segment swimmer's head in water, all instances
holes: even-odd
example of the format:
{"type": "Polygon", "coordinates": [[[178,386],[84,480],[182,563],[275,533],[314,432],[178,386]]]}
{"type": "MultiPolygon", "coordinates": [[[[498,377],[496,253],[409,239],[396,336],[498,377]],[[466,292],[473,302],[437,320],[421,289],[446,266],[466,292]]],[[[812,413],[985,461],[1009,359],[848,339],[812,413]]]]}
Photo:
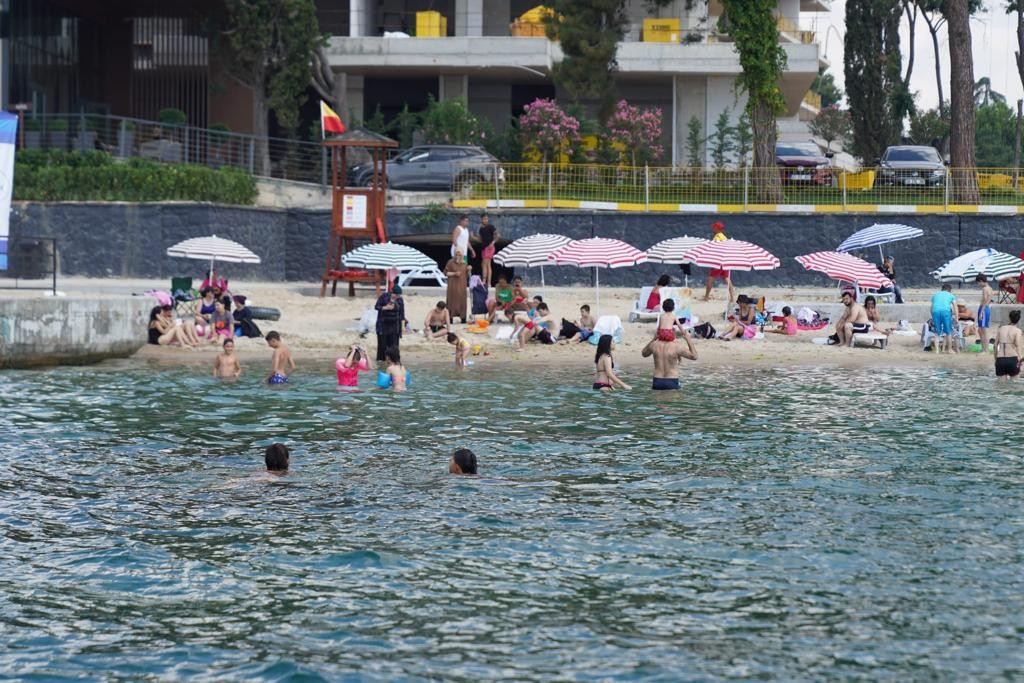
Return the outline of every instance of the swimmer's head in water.
{"type": "Polygon", "coordinates": [[[274,443],[267,447],[265,451],[265,463],[268,471],[277,472],[288,471],[290,457],[288,448],[284,444],[278,443],[274,443]]]}
{"type": "Polygon", "coordinates": [[[664,312],[673,312],[675,308],[675,303],[673,299],[669,298],[662,302],[662,307],[664,312]]]}
{"type": "Polygon", "coordinates": [[[451,461],[449,467],[449,472],[453,474],[477,475],[477,459],[475,455],[471,450],[464,448],[459,448],[453,452],[451,461]]]}

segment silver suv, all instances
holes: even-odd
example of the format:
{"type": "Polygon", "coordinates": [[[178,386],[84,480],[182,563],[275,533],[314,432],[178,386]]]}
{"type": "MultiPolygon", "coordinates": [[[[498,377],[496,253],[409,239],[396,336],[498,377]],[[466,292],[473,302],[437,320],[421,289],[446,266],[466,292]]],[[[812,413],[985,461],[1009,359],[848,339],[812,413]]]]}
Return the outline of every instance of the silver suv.
{"type": "MultiPolygon", "coordinates": [[[[498,159],[481,148],[474,146],[450,145],[419,145],[402,152],[389,161],[386,168],[386,183],[389,188],[400,190],[450,190],[454,187],[458,189],[481,182],[493,182],[495,172],[502,175],[498,159]]],[[[372,182],[372,164],[366,163],[352,167],[349,180],[357,187],[363,187],[372,182]]]]}
{"type": "Polygon", "coordinates": [[[878,163],[878,183],[884,185],[919,187],[925,188],[944,185],[946,176],[946,165],[939,153],[933,146],[889,146],[878,163]]]}

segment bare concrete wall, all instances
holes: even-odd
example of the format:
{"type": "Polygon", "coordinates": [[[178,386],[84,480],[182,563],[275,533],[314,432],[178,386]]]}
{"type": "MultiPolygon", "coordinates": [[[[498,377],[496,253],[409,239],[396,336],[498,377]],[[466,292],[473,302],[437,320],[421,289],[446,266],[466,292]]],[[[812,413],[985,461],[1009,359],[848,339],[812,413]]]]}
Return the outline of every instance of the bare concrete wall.
{"type": "Polygon", "coordinates": [[[114,357],[128,357],[145,344],[149,312],[156,301],[147,297],[93,298],[73,297],[26,297],[0,300],[0,367],[18,368],[66,364],[87,364],[114,357]]]}

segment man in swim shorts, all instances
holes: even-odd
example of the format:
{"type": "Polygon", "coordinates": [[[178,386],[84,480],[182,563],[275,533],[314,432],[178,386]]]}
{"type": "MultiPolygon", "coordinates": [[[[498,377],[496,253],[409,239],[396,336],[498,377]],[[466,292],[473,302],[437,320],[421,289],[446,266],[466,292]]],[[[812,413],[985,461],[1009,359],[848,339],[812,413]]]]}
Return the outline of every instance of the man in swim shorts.
{"type": "Polygon", "coordinates": [[[679,389],[679,359],[697,360],[697,352],[689,332],[684,330],[681,337],[685,343],[686,349],[677,340],[665,341],[655,336],[644,348],[641,353],[644,358],[654,356],[654,375],[652,385],[652,390],[672,390],[679,389]]]}
{"type": "Polygon", "coordinates": [[[1017,326],[1021,315],[1019,310],[1012,310],[1009,314],[1009,323],[999,327],[996,332],[994,348],[995,364],[995,373],[998,380],[1014,379],[1019,375],[1021,358],[1024,354],[1024,335],[1017,326]]]}
{"type": "Polygon", "coordinates": [[[840,346],[847,346],[852,344],[853,334],[864,334],[870,332],[872,326],[864,307],[855,301],[853,293],[847,291],[842,293],[841,300],[846,309],[836,324],[836,332],[840,346]]]}
{"type": "Polygon", "coordinates": [[[989,342],[988,329],[990,327],[991,313],[990,305],[994,291],[987,282],[987,276],[983,273],[979,273],[974,280],[981,286],[981,298],[977,315],[977,330],[982,352],[987,351],[987,346],[989,342]]]}
{"type": "Polygon", "coordinates": [[[435,307],[428,313],[424,322],[424,328],[423,332],[426,339],[430,340],[443,337],[451,331],[451,318],[445,301],[438,301],[435,307]]]}
{"type": "Polygon", "coordinates": [[[272,359],[272,371],[265,381],[272,385],[288,383],[288,373],[295,370],[295,364],[289,350],[281,341],[280,334],[276,331],[272,331],[267,334],[265,338],[268,344],[274,351],[272,359]]]}

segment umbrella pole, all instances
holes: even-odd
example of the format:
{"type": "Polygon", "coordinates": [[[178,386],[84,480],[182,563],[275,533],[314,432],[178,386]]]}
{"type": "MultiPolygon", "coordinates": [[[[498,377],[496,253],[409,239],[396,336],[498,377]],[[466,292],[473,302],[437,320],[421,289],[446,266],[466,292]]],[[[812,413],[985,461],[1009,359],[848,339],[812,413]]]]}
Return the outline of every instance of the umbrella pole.
{"type": "Polygon", "coordinates": [[[598,317],[600,317],[600,310],[599,287],[599,272],[597,267],[595,265],[594,269],[595,279],[595,303],[596,309],[598,313],[598,317]]]}
{"type": "Polygon", "coordinates": [[[540,267],[541,273],[541,280],[542,294],[546,288],[545,284],[544,269],[543,263],[540,267]]]}

